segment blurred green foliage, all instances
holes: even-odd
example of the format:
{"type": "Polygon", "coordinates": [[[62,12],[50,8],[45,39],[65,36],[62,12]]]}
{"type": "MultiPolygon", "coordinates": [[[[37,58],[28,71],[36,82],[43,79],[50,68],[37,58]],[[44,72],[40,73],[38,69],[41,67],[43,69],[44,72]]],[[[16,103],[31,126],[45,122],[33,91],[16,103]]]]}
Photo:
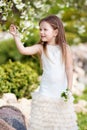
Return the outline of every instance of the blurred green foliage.
{"type": "Polygon", "coordinates": [[[87,130],[87,114],[85,113],[81,113],[83,112],[77,114],[78,120],[78,122],[79,130],[87,130]]]}
{"type": "MultiPolygon", "coordinates": [[[[31,98],[31,92],[35,89],[37,88],[39,82],[38,81],[38,74],[36,70],[33,68],[36,68],[32,65],[28,66],[30,65],[26,63],[26,64],[21,63],[17,61],[18,62],[13,62],[9,60],[10,61],[5,64],[1,66],[0,67],[0,96],[4,93],[10,92],[15,94],[18,98],[24,97],[31,98]],[[30,67],[31,66],[33,67],[30,67]]],[[[30,64],[32,64],[31,62],[30,64]]]]}
{"type": "Polygon", "coordinates": [[[15,43],[13,39],[9,39],[7,40],[1,41],[0,44],[0,64],[6,63],[10,58],[12,61],[16,61],[21,59],[22,57],[21,53],[20,55],[16,47],[15,43]]]}
{"type": "Polygon", "coordinates": [[[86,90],[84,90],[82,95],[80,96],[74,95],[75,99],[74,103],[76,103],[80,100],[83,99],[81,100],[86,100],[87,102],[87,84],[85,89],[86,90]]]}
{"type": "Polygon", "coordinates": [[[13,23],[17,26],[19,31],[21,32],[21,36],[22,42],[24,42],[32,45],[31,40],[29,42],[29,38],[32,37],[36,40],[33,41],[36,42],[38,33],[38,21],[42,18],[46,16],[51,14],[55,14],[60,17],[63,21],[65,28],[66,33],[68,34],[67,39],[68,43],[71,44],[79,44],[80,42],[84,42],[84,44],[87,40],[86,41],[87,33],[87,12],[87,1],[85,0],[53,0],[37,0],[9,0],[11,1],[5,0],[1,0],[0,3],[0,12],[1,16],[0,18],[1,26],[1,30],[8,30],[9,27],[11,23],[13,23]],[[70,32],[70,36],[69,38],[69,34],[70,32]]]}
{"type": "MultiPolygon", "coordinates": [[[[78,112],[80,113],[77,113],[78,122],[79,130],[87,130],[87,113],[82,112],[78,112]]],[[[83,100],[87,101],[87,84],[85,88],[85,89],[82,95],[80,96],[74,95],[75,101],[74,99],[74,103],[78,103],[79,100],[83,100]]]]}

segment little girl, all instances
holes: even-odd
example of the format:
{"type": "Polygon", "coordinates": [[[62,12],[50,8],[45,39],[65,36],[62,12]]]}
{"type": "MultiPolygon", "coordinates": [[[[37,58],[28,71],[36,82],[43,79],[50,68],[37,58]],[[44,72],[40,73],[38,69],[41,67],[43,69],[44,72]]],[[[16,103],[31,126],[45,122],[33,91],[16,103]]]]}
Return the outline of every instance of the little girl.
{"type": "Polygon", "coordinates": [[[57,16],[53,15],[47,17],[42,19],[39,23],[40,31],[40,40],[38,44],[33,45],[29,47],[24,47],[20,40],[20,39],[17,33],[16,27],[13,25],[10,26],[10,32],[13,36],[15,40],[18,49],[21,54],[28,55],[33,55],[38,53],[40,56],[42,64],[43,72],[42,76],[39,90],[32,93],[32,100],[29,126],[29,130],[78,130],[76,112],[75,114],[73,103],[73,97],[71,93],[72,89],[73,71],[73,65],[72,56],[69,45],[68,46],[65,38],[65,34],[63,25],[61,21],[57,16]],[[68,100],[66,102],[63,97],[63,93],[65,96],[68,96],[68,100]],[[67,88],[69,93],[70,94],[66,95],[66,94],[67,88]]]}

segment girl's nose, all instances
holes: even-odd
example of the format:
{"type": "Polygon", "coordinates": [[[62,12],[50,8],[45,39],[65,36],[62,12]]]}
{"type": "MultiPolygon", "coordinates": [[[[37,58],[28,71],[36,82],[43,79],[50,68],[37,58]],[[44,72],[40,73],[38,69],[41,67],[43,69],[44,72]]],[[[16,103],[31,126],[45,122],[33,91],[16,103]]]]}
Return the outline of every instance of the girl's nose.
{"type": "Polygon", "coordinates": [[[41,29],[40,34],[43,35],[44,33],[43,29],[42,31],[41,29]]]}

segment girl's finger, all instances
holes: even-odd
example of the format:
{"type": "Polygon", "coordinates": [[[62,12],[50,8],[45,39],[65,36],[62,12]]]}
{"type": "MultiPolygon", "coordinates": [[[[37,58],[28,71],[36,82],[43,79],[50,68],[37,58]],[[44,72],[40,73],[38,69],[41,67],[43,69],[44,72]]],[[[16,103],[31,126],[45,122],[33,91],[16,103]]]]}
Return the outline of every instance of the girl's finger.
{"type": "Polygon", "coordinates": [[[11,26],[16,26],[13,24],[11,24],[11,26]]]}
{"type": "Polygon", "coordinates": [[[11,25],[10,29],[13,30],[17,31],[16,30],[16,27],[13,25],[11,25]]]}
{"type": "Polygon", "coordinates": [[[11,24],[11,27],[16,29],[16,26],[13,24],[11,24]]]}

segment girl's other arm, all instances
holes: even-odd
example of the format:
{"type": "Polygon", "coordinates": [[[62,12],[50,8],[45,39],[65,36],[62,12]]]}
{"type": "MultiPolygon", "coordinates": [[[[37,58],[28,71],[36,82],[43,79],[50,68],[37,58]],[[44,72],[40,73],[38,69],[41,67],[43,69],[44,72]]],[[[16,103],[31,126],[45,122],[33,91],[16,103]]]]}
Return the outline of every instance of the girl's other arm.
{"type": "Polygon", "coordinates": [[[24,47],[20,40],[20,38],[17,33],[17,29],[16,29],[15,25],[12,24],[10,27],[10,32],[13,36],[15,40],[16,44],[17,47],[20,53],[26,55],[32,55],[37,53],[41,53],[42,46],[39,44],[33,45],[29,47],[24,47]]]}
{"type": "Polygon", "coordinates": [[[73,60],[71,50],[68,44],[66,47],[66,55],[65,66],[67,77],[68,84],[68,88],[71,92],[72,91],[73,77],[73,60]]]}

